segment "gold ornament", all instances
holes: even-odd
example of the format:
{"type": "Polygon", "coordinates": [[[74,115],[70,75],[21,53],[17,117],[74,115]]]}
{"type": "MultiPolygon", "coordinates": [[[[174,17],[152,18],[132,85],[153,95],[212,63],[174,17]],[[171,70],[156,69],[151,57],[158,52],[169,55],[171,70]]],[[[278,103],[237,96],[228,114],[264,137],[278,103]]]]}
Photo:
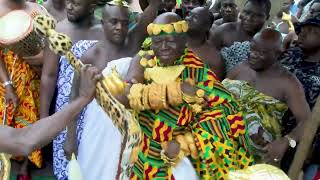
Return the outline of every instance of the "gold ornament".
{"type": "Polygon", "coordinates": [[[178,22],[167,24],[156,24],[152,23],[148,25],[147,30],[148,34],[151,36],[156,36],[160,34],[161,33],[167,34],[178,33],[178,34],[182,33],[186,33],[188,30],[188,25],[186,21],[178,21],[178,22]]]}
{"type": "Polygon", "coordinates": [[[146,58],[142,57],[140,61],[140,65],[144,67],[147,67],[148,63],[148,60],[146,58]]]}
{"type": "Polygon", "coordinates": [[[185,67],[184,65],[175,65],[177,66],[161,67],[146,68],[144,74],[144,78],[147,80],[151,80],[156,83],[159,84],[168,84],[176,81],[176,80],[181,74],[185,67]]]}
{"type": "Polygon", "coordinates": [[[130,106],[133,110],[138,111],[144,110],[144,108],[141,101],[142,97],[142,93],[143,91],[144,85],[139,83],[140,84],[134,84],[130,89],[129,96],[128,94],[129,104],[130,106]]]}
{"type": "Polygon", "coordinates": [[[167,95],[168,103],[172,106],[176,106],[181,104],[182,102],[183,104],[182,93],[181,86],[181,82],[174,82],[167,85],[167,95]]]}
{"type": "Polygon", "coordinates": [[[167,109],[168,107],[166,101],[166,85],[156,84],[152,83],[154,84],[147,85],[149,86],[149,104],[151,108],[152,109],[158,111],[162,109],[167,109]]]}
{"type": "Polygon", "coordinates": [[[4,153],[0,153],[0,179],[3,180],[8,180],[10,179],[11,163],[10,161],[11,155],[6,154],[4,153]]]}
{"type": "Polygon", "coordinates": [[[104,79],[101,81],[102,83],[109,91],[113,96],[118,95],[123,93],[126,87],[126,83],[125,82],[121,80],[121,78],[119,74],[114,67],[112,70],[112,73],[110,75],[102,74],[104,75],[104,79]]]}

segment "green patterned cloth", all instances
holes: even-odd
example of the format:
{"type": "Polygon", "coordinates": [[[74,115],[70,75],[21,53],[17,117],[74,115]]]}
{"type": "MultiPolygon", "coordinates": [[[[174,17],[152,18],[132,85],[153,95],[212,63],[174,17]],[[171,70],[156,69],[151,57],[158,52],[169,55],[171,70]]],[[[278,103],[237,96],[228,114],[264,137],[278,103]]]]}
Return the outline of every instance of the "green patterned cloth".
{"type": "Polygon", "coordinates": [[[234,80],[225,79],[222,83],[225,87],[237,97],[245,114],[245,118],[248,123],[248,127],[250,138],[250,142],[252,153],[257,163],[262,163],[262,148],[267,144],[277,138],[282,136],[281,120],[288,108],[286,104],[274,98],[264,94],[258,91],[253,87],[244,81],[234,80]]]}

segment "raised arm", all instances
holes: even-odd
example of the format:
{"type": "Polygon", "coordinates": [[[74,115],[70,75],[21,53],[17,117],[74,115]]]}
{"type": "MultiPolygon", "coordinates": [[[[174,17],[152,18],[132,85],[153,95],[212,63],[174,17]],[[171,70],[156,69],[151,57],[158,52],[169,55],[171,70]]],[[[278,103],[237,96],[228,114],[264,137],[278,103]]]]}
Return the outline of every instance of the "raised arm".
{"type": "Polygon", "coordinates": [[[54,93],[57,79],[59,62],[59,56],[57,55],[53,52],[47,47],[44,51],[44,55],[45,59],[43,63],[42,73],[41,80],[41,87],[40,92],[41,90],[40,97],[40,118],[43,118],[49,116],[49,110],[51,102],[53,98],[54,93]]]}
{"type": "Polygon", "coordinates": [[[139,19],[139,20],[136,27],[129,32],[129,40],[130,44],[134,44],[135,47],[136,45],[138,49],[134,51],[138,51],[140,48],[140,47],[143,42],[148,35],[147,32],[147,26],[151,23],[152,23],[155,18],[157,17],[158,10],[161,3],[161,0],[149,0],[149,4],[147,8],[144,11],[139,19]]]}
{"type": "Polygon", "coordinates": [[[91,102],[95,94],[95,85],[97,81],[101,76],[96,68],[91,67],[89,68],[84,68],[81,73],[81,77],[80,90],[79,97],[64,108],[64,109],[49,117],[41,119],[32,125],[22,129],[15,129],[8,127],[0,126],[0,152],[3,152],[15,155],[28,155],[35,149],[42,147],[48,143],[60,132],[64,129],[69,122],[73,120],[86,105],[91,102]]]}

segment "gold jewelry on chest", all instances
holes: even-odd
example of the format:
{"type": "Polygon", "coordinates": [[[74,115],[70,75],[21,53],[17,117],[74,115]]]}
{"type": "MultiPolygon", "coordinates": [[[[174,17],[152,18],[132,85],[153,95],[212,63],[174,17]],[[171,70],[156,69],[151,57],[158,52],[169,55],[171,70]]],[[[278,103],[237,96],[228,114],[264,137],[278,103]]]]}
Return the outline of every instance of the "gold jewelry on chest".
{"type": "Polygon", "coordinates": [[[175,65],[177,66],[161,67],[146,68],[144,72],[144,76],[145,80],[150,80],[157,84],[168,84],[176,81],[179,77],[185,68],[185,66],[183,65],[175,65]]]}

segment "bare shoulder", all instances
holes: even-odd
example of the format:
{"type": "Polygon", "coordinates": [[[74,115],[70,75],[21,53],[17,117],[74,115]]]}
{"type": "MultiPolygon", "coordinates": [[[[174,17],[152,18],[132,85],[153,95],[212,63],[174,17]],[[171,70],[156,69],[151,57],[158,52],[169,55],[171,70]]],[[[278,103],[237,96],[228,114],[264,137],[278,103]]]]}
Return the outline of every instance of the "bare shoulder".
{"type": "Polygon", "coordinates": [[[95,60],[99,58],[103,52],[103,47],[102,49],[99,42],[97,43],[86,51],[81,58],[81,61],[85,64],[95,64],[95,60]]]}
{"type": "Polygon", "coordinates": [[[97,24],[95,25],[90,29],[92,33],[92,36],[96,38],[93,38],[98,40],[104,38],[104,33],[103,28],[101,24],[97,24]]]}
{"type": "Polygon", "coordinates": [[[222,25],[223,19],[222,18],[217,20],[213,23],[218,26],[222,25]]]}
{"type": "Polygon", "coordinates": [[[283,67],[281,67],[279,77],[282,77],[279,80],[281,81],[280,85],[281,84],[285,92],[292,92],[299,93],[303,92],[303,87],[299,80],[298,80],[296,76],[283,67]]]}
{"type": "Polygon", "coordinates": [[[64,20],[57,23],[56,30],[57,32],[66,33],[67,33],[70,26],[69,21],[66,19],[64,19],[64,20]]]}

